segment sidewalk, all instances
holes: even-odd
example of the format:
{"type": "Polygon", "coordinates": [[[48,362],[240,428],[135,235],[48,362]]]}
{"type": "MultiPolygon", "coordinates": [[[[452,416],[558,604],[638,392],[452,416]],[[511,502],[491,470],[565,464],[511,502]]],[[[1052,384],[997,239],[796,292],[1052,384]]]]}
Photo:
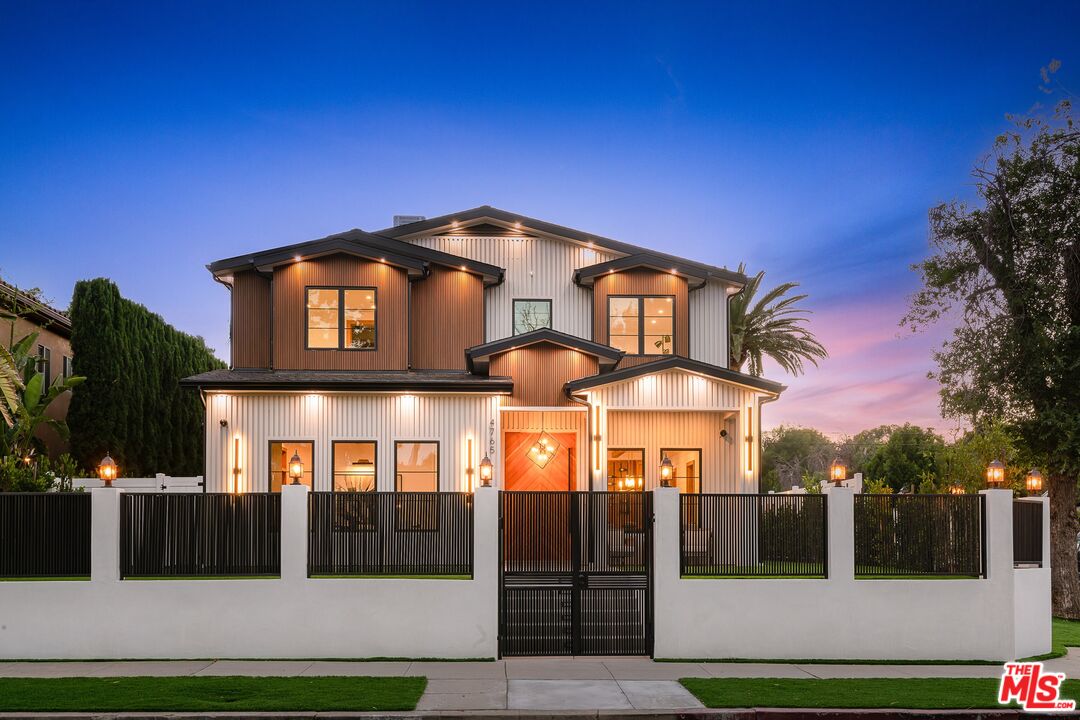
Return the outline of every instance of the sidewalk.
{"type": "MultiPolygon", "coordinates": [[[[0,662],[0,677],[226,676],[427,676],[428,687],[416,710],[663,710],[702,709],[702,705],[676,681],[683,677],[869,678],[962,677],[1000,677],[1000,665],[845,665],[766,663],[663,663],[644,658],[519,658],[488,662],[438,662],[406,661],[368,662],[292,660],[249,661],[241,660],[53,662],[0,662]]],[[[1080,654],[1074,653],[1046,663],[1047,669],[1080,678],[1080,654]]]]}

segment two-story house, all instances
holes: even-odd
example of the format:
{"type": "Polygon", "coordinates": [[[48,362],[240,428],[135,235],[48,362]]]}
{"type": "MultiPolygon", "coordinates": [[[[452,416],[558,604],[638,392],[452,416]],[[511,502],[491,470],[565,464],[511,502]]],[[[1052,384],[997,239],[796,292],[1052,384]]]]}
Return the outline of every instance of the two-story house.
{"type": "Polygon", "coordinates": [[[779,397],[783,385],[727,369],[728,298],[743,289],[744,275],[486,206],[440,217],[404,223],[371,233],[359,230],[213,262],[208,267],[214,278],[231,289],[231,368],[198,375],[183,381],[201,392],[206,402],[206,489],[211,492],[277,491],[290,480],[290,460],[300,458],[303,483],[316,490],[465,491],[478,484],[482,459],[492,462],[494,485],[507,490],[648,490],[660,484],[661,464],[668,459],[674,481],[683,492],[757,492],[762,405],[779,397]]]}

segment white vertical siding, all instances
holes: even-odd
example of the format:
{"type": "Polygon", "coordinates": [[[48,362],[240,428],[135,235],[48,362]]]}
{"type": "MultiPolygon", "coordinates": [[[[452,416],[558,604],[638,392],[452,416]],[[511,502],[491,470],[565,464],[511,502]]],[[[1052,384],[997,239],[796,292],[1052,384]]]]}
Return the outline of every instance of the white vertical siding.
{"type": "Polygon", "coordinates": [[[485,341],[491,341],[512,336],[512,299],[551,299],[553,329],[587,339],[592,339],[592,292],[573,283],[573,270],[619,257],[615,253],[587,248],[570,242],[547,238],[523,237],[436,236],[415,238],[408,241],[420,245],[505,268],[505,280],[501,285],[485,290],[485,341]]]}
{"type": "Polygon", "coordinates": [[[658,485],[659,450],[663,447],[703,448],[703,487],[705,492],[757,492],[760,469],[759,444],[760,422],[758,403],[763,394],[742,386],[677,370],[669,370],[591,390],[587,398],[599,408],[601,470],[595,474],[594,487],[600,489],[605,485],[607,447],[646,448],[646,474],[647,488],[658,485]],[[720,430],[726,430],[726,437],[720,438],[720,430]],[[747,437],[752,431],[753,437],[748,443],[747,437]]]}
{"type": "Polygon", "coordinates": [[[487,449],[490,422],[497,419],[500,396],[446,395],[342,394],[218,394],[207,397],[206,487],[208,492],[228,491],[236,438],[240,439],[240,492],[268,490],[269,444],[273,441],[314,441],[314,490],[330,490],[332,473],[331,443],[335,440],[377,441],[377,488],[382,491],[394,490],[394,441],[439,440],[439,486],[443,491],[458,491],[467,489],[466,466],[476,468],[487,449]],[[473,440],[472,457],[467,459],[467,440],[473,440]]]}
{"type": "Polygon", "coordinates": [[[727,367],[728,359],[728,326],[728,290],[727,286],[715,281],[689,293],[690,358],[722,367],[727,367]]]}

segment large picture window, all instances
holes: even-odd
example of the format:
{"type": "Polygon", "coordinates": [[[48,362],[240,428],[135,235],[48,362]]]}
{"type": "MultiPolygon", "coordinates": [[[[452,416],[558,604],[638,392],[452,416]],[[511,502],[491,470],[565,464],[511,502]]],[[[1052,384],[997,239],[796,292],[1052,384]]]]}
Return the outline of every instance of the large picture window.
{"type": "Polygon", "coordinates": [[[513,299],[513,335],[518,335],[540,329],[552,327],[552,300],[524,299],[513,299]]]}
{"type": "Polygon", "coordinates": [[[332,443],[333,479],[333,491],[338,492],[374,492],[376,488],[376,442],[367,442],[336,441],[332,443]]]}
{"type": "Polygon", "coordinates": [[[376,308],[377,292],[375,288],[355,288],[309,287],[306,291],[306,348],[315,349],[374,350],[377,344],[376,319],[376,308]]]}
{"type": "Polygon", "coordinates": [[[399,492],[437,492],[439,485],[439,442],[400,442],[395,442],[395,490],[399,492]]]}
{"type": "Polygon", "coordinates": [[[608,301],[609,345],[632,355],[669,355],[673,353],[674,339],[674,296],[610,296],[608,301]]]}
{"type": "Polygon", "coordinates": [[[678,488],[680,493],[687,494],[701,493],[701,449],[660,449],[660,461],[666,458],[671,460],[673,471],[672,483],[678,488]]]}
{"type": "Polygon", "coordinates": [[[313,442],[307,441],[271,441],[269,451],[269,486],[270,492],[280,492],[283,485],[291,484],[290,465],[293,455],[298,455],[301,463],[302,472],[298,482],[313,490],[313,442]]]}

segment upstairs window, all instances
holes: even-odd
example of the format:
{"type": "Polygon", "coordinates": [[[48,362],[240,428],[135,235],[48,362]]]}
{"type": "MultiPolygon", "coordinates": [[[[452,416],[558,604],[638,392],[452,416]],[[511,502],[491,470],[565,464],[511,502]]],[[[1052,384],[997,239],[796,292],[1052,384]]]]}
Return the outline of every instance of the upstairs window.
{"type": "Polygon", "coordinates": [[[513,335],[518,335],[544,328],[551,328],[552,303],[551,299],[513,299],[513,335]]]}
{"type": "Polygon", "coordinates": [[[669,355],[673,353],[674,327],[673,320],[674,296],[613,296],[608,298],[609,344],[631,355],[669,355]]]}
{"type": "Polygon", "coordinates": [[[377,292],[375,288],[355,288],[309,287],[306,291],[306,348],[312,349],[376,350],[376,306],[377,292]]]}

